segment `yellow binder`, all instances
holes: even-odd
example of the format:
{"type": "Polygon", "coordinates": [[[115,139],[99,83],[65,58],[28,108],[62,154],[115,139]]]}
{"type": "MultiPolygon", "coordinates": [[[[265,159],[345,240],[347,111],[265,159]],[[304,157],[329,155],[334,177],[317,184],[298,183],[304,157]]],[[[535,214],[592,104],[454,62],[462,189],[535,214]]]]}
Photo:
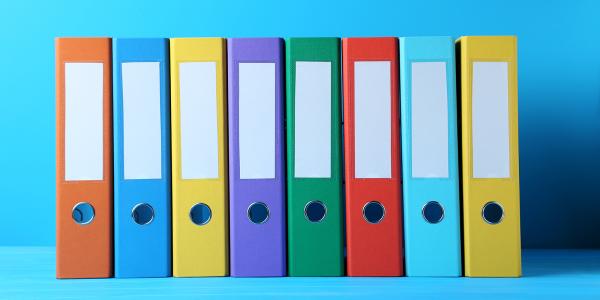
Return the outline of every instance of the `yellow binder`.
{"type": "Polygon", "coordinates": [[[517,277],[521,275],[520,223],[519,192],[517,76],[517,44],[516,37],[508,36],[469,36],[460,38],[457,42],[457,50],[459,54],[461,89],[462,172],[464,248],[465,275],[473,277],[517,277]]]}
{"type": "Polygon", "coordinates": [[[225,81],[226,71],[226,52],[225,40],[220,38],[176,38],[170,40],[172,149],[173,276],[178,277],[207,276],[226,276],[228,272],[228,225],[227,200],[226,99],[225,81]]]}

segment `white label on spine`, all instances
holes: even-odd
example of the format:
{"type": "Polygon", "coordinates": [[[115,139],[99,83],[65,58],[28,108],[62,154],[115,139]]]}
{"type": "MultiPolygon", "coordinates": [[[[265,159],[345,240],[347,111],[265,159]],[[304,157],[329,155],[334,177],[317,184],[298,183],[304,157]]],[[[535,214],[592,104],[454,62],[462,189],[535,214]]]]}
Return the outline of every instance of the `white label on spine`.
{"type": "Polygon", "coordinates": [[[65,180],[69,181],[90,180],[103,180],[103,75],[103,63],[65,63],[65,180]]]}
{"type": "Polygon", "coordinates": [[[331,178],[331,172],[331,62],[313,62],[297,61],[295,71],[294,122],[294,177],[299,178],[331,178]]]}
{"type": "Polygon", "coordinates": [[[275,178],[275,162],[276,158],[275,147],[275,83],[275,63],[239,63],[239,125],[238,123],[240,179],[270,179],[275,178]]]}
{"type": "Polygon", "coordinates": [[[218,153],[217,88],[216,62],[186,62],[179,64],[180,94],[180,127],[181,149],[181,173],[182,179],[215,179],[219,177],[218,153]]]}
{"type": "Polygon", "coordinates": [[[130,62],[122,64],[123,134],[124,179],[160,179],[162,174],[161,147],[161,122],[160,91],[160,62],[130,62]]]}
{"type": "Polygon", "coordinates": [[[448,108],[446,62],[413,62],[411,68],[411,146],[412,178],[448,178],[448,108]]]}
{"type": "Polygon", "coordinates": [[[354,85],[355,93],[354,98],[355,130],[355,178],[391,178],[391,80],[391,63],[387,61],[356,61],[354,65],[354,85]]]}
{"type": "Polygon", "coordinates": [[[472,108],[473,178],[510,178],[509,138],[508,69],[508,62],[473,62],[472,108]]]}

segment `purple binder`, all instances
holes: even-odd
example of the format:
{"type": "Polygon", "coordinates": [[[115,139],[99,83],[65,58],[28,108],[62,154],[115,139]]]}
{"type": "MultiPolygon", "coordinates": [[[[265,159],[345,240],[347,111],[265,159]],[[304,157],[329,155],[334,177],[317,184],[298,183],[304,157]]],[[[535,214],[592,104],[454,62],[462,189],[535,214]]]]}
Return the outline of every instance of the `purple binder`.
{"type": "Polygon", "coordinates": [[[230,256],[231,276],[243,277],[272,276],[286,276],[285,187],[284,133],[283,46],[283,40],[279,38],[228,38],[228,65],[229,175],[230,219],[230,256]]]}

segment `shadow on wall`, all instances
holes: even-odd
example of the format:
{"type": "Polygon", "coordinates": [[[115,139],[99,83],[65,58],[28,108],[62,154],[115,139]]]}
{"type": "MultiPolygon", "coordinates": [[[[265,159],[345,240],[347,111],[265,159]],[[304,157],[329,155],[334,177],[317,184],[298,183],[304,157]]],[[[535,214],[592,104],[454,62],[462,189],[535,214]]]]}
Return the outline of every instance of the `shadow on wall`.
{"type": "Polygon", "coordinates": [[[597,234],[597,230],[600,226],[600,69],[592,71],[598,76],[598,86],[584,86],[575,79],[563,79],[561,86],[550,83],[530,84],[520,90],[520,117],[521,227],[523,248],[563,248],[567,245],[573,248],[600,248],[600,239],[597,234]],[[596,94],[593,99],[589,94],[596,94]]]}

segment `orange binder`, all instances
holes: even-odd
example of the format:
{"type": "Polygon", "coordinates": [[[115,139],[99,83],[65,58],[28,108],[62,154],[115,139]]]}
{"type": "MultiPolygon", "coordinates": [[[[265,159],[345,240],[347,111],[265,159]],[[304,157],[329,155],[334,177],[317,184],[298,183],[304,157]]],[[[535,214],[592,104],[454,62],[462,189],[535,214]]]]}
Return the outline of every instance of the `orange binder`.
{"type": "Polygon", "coordinates": [[[57,117],[56,160],[57,164],[56,193],[56,278],[89,278],[110,277],[112,273],[112,237],[113,215],[112,167],[111,74],[111,38],[57,38],[56,43],[56,109],[57,117]]]}
{"type": "Polygon", "coordinates": [[[398,42],[396,38],[344,38],[343,43],[343,56],[345,160],[347,248],[347,271],[349,276],[403,276],[403,255],[401,201],[401,178],[399,132],[398,69],[398,42]]]}

